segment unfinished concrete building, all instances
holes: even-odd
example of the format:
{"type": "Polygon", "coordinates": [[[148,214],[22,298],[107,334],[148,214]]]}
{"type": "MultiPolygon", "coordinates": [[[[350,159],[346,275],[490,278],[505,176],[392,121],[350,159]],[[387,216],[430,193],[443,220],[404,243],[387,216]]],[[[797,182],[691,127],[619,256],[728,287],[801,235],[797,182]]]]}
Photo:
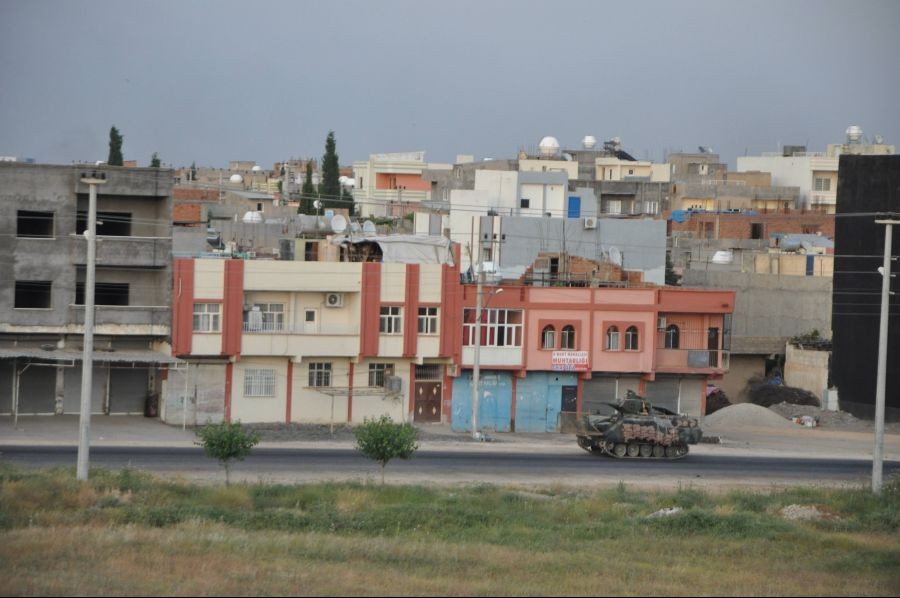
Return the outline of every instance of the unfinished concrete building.
{"type": "Polygon", "coordinates": [[[98,188],[93,391],[91,411],[95,413],[152,413],[163,369],[174,361],[166,349],[170,333],[172,202],[173,171],[167,169],[44,165],[0,163],[0,251],[4,257],[0,269],[0,414],[59,414],[80,412],[86,266],[86,238],[89,186],[82,180],[89,176],[106,178],[98,188]]]}

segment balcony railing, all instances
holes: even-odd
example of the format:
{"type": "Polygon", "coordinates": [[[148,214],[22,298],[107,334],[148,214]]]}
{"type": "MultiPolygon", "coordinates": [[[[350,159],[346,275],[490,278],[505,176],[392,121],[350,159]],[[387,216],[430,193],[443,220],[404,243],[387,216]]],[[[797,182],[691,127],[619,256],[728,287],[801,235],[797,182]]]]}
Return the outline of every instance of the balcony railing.
{"type": "Polygon", "coordinates": [[[278,322],[271,322],[255,323],[243,322],[243,332],[247,333],[268,334],[299,335],[359,335],[359,325],[342,325],[338,324],[320,325],[309,327],[305,325],[295,325],[278,322]]]}

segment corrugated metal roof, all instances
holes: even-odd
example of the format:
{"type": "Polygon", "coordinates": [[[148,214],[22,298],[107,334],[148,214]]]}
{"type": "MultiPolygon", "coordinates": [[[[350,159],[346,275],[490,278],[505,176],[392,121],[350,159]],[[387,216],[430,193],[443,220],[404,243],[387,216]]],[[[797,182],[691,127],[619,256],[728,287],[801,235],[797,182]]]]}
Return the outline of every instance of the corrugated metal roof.
{"type": "MultiPolygon", "coordinates": [[[[150,350],[105,351],[96,349],[93,354],[94,361],[116,363],[148,363],[175,364],[183,362],[172,356],[150,350]]],[[[66,350],[62,349],[48,350],[31,347],[15,347],[11,348],[0,348],[0,359],[27,358],[54,361],[82,361],[83,351],[66,350]]]]}

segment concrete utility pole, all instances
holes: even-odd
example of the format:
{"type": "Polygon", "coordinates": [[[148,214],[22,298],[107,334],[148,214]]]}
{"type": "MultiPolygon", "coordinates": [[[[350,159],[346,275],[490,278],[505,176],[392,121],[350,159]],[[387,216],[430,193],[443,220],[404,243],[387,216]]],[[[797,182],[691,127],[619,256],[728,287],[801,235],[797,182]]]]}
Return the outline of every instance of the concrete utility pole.
{"type": "Polygon", "coordinates": [[[890,289],[891,280],[892,242],[892,226],[900,223],[900,219],[895,219],[896,214],[885,214],[883,218],[876,220],[876,223],[885,225],[885,238],[883,267],[879,269],[883,277],[882,284],[877,377],[875,415],[875,434],[873,456],[872,489],[874,494],[881,494],[883,479],[885,405],[887,358],[887,345],[890,297],[892,293],[890,289]]]}
{"type": "Polygon", "coordinates": [[[105,173],[92,172],[91,174],[82,173],[80,182],[89,185],[89,199],[88,226],[84,233],[87,242],[86,263],[86,278],[84,288],[84,314],[83,359],[79,435],[79,441],[77,457],[77,479],[84,481],[88,480],[89,462],[89,447],[92,389],[94,311],[95,305],[96,228],[97,186],[107,183],[105,173]]]}
{"type": "Polygon", "coordinates": [[[472,400],[472,438],[476,440],[481,440],[481,435],[478,426],[479,403],[480,397],[480,356],[481,334],[481,327],[483,296],[483,287],[484,271],[482,263],[477,274],[476,309],[475,340],[474,352],[472,400]]]}

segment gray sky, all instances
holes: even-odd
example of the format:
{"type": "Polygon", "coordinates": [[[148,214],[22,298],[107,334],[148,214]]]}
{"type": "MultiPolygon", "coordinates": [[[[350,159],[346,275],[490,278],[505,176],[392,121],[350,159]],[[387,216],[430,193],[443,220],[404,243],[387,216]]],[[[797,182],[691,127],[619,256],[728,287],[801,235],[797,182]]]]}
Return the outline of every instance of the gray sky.
{"type": "Polygon", "coordinates": [[[870,139],[877,133],[900,146],[900,1],[645,1],[639,2],[501,1],[242,2],[178,1],[135,2],[0,0],[0,153],[55,163],[107,158],[109,129],[114,123],[124,136],[124,156],[146,166],[155,151],[166,164],[224,166],[232,159],[255,160],[266,168],[286,157],[322,156],[327,130],[334,129],[342,165],[376,152],[426,150],[428,161],[452,161],[457,153],[513,158],[519,148],[533,149],[543,135],[555,135],[564,147],[577,147],[585,134],[604,140],[618,135],[633,156],[661,161],[665,150],[695,151],[698,145],[710,145],[734,168],[736,156],[777,150],[779,144],[808,144],[812,151],[843,140],[847,125],[859,124],[870,139]]]}

